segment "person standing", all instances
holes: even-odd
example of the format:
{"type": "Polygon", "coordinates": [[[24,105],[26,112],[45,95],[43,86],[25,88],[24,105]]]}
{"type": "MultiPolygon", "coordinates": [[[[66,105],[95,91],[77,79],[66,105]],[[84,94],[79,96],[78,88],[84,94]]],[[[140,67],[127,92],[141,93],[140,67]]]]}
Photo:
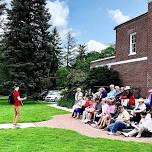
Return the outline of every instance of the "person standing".
{"type": "Polygon", "coordinates": [[[21,101],[26,100],[26,97],[22,98],[20,97],[19,88],[20,87],[16,86],[15,85],[13,93],[14,103],[14,110],[15,114],[14,115],[13,126],[16,127],[19,125],[17,123],[20,116],[20,106],[23,105],[23,102],[21,101]]]}

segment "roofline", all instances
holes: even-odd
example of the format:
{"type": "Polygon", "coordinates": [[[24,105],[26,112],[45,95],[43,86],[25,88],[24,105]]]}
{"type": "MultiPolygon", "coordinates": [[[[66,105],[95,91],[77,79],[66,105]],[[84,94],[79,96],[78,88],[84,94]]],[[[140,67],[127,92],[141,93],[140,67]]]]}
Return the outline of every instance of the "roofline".
{"type": "Polygon", "coordinates": [[[90,62],[93,63],[94,63],[107,60],[112,59],[116,58],[114,57],[116,56],[110,56],[112,57],[108,57],[96,60],[90,62]]]}
{"type": "Polygon", "coordinates": [[[92,68],[96,68],[106,66],[110,66],[119,65],[132,63],[136,62],[145,61],[149,58],[147,56],[145,57],[138,58],[126,60],[118,61],[110,63],[107,63],[103,64],[105,63],[97,65],[94,67],[92,68]]]}
{"type": "Polygon", "coordinates": [[[121,26],[130,22],[139,18],[148,14],[148,12],[147,12],[143,14],[129,20],[116,26],[114,29],[115,30],[121,26]]]}

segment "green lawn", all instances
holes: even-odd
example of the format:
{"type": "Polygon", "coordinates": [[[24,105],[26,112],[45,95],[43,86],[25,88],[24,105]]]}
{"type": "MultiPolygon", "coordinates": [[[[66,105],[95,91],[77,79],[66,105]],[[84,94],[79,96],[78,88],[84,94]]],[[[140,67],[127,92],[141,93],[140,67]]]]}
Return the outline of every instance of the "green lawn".
{"type": "Polygon", "coordinates": [[[152,144],[130,142],[127,142],[114,140],[102,139],[97,138],[97,139],[84,136],[72,131],[62,129],[40,128],[28,128],[26,129],[16,129],[4,130],[0,130],[0,152],[151,152],[152,148],[152,144]]]}
{"type": "MultiPolygon", "coordinates": [[[[20,122],[34,122],[46,120],[50,119],[52,116],[62,114],[66,114],[67,112],[53,108],[48,106],[48,103],[44,103],[40,102],[41,103],[29,101],[25,101],[25,103],[21,108],[21,117],[20,122]]],[[[13,107],[14,106],[7,103],[7,100],[4,100],[0,99],[0,123],[8,123],[12,122],[13,118],[14,111],[13,107]]]]}

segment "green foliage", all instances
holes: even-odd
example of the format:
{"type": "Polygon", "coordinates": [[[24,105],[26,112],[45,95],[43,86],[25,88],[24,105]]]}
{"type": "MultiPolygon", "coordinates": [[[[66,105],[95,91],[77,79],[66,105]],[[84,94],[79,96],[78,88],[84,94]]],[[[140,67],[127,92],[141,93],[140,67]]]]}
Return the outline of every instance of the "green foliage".
{"type": "Polygon", "coordinates": [[[70,99],[62,98],[58,101],[58,105],[63,107],[72,108],[72,107],[74,104],[74,100],[69,98],[70,99]]]}
{"type": "Polygon", "coordinates": [[[68,83],[67,77],[70,72],[69,69],[68,69],[65,67],[61,67],[57,70],[56,74],[57,80],[56,78],[56,83],[58,88],[66,88],[68,83]]]}
{"type": "Polygon", "coordinates": [[[87,47],[84,43],[84,45],[79,44],[81,45],[78,45],[78,51],[79,55],[78,53],[77,59],[82,60],[84,60],[86,55],[87,48],[85,47],[87,47]]]}
{"type": "Polygon", "coordinates": [[[80,69],[85,72],[87,72],[85,73],[89,72],[90,68],[90,62],[94,60],[101,59],[101,53],[97,52],[92,52],[88,53],[83,59],[78,58],[76,61],[75,65],[74,66],[75,69],[80,69]]]}
{"type": "Polygon", "coordinates": [[[80,69],[72,69],[70,72],[70,73],[67,78],[68,80],[68,86],[69,88],[73,88],[73,90],[77,88],[78,87],[82,86],[86,79],[86,73],[85,73],[80,69]]]}
{"type": "Polygon", "coordinates": [[[88,87],[101,86],[109,86],[111,84],[120,85],[119,73],[116,71],[112,70],[112,69],[107,67],[107,66],[103,67],[102,67],[91,69],[88,75],[87,79],[87,83],[88,87]]]}
{"type": "Polygon", "coordinates": [[[3,61],[8,69],[10,73],[10,81],[13,81],[17,83],[26,90],[27,94],[30,95],[36,92],[41,92],[42,89],[46,88],[44,80],[48,80],[51,75],[51,66],[55,64],[53,64],[53,60],[52,46],[50,40],[50,33],[48,32],[50,27],[49,23],[48,23],[50,19],[50,15],[45,7],[46,5],[46,0],[39,1],[35,0],[30,1],[28,0],[12,0],[12,8],[8,12],[8,20],[7,29],[8,29],[5,33],[3,43],[3,51],[2,53],[3,61]]]}
{"type": "Polygon", "coordinates": [[[51,72],[53,75],[54,77],[54,75],[58,69],[60,64],[61,64],[61,53],[62,49],[61,44],[61,39],[57,30],[56,28],[57,27],[53,28],[51,35],[51,40],[52,50],[51,54],[52,52],[52,57],[51,72]]]}
{"type": "Polygon", "coordinates": [[[115,47],[112,45],[110,46],[104,50],[101,51],[101,58],[103,58],[113,56],[115,55],[115,47]]]}

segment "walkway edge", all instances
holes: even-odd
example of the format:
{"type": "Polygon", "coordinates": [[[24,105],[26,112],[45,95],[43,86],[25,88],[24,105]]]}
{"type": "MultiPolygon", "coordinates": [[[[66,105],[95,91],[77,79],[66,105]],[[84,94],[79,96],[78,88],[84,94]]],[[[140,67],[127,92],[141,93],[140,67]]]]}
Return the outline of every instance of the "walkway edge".
{"type": "Polygon", "coordinates": [[[70,112],[72,112],[72,109],[71,109],[64,107],[59,106],[56,104],[49,104],[48,106],[59,109],[70,112]]]}

